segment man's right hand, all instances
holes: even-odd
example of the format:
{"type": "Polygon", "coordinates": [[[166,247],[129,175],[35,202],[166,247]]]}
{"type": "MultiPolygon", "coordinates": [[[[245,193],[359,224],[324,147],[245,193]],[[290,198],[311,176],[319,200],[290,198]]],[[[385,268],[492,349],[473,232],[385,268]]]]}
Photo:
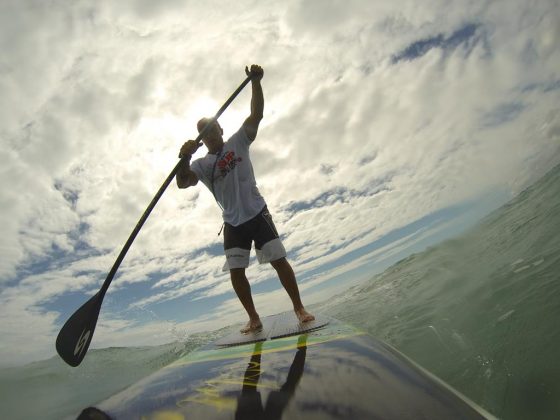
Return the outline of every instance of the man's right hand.
{"type": "Polygon", "coordinates": [[[201,143],[197,143],[193,140],[189,140],[183,144],[180,150],[179,155],[180,159],[184,158],[179,166],[176,176],[177,186],[182,189],[190,187],[196,185],[198,182],[198,178],[196,174],[190,170],[190,160],[195,151],[200,147],[201,143]]]}
{"type": "Polygon", "coordinates": [[[179,154],[179,158],[182,158],[186,156],[192,156],[200,146],[202,144],[198,143],[198,144],[193,140],[189,140],[183,144],[180,150],[179,154]]]}

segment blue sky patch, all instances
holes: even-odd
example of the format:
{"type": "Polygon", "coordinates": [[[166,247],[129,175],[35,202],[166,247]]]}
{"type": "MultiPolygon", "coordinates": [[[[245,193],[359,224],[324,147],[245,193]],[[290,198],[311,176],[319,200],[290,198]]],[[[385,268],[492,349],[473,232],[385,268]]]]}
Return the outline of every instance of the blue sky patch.
{"type": "Polygon", "coordinates": [[[492,110],[488,113],[483,116],[482,119],[481,125],[486,128],[498,126],[505,123],[515,120],[525,109],[527,107],[523,104],[518,102],[512,102],[498,105],[492,110]]]}
{"type": "Polygon", "coordinates": [[[521,91],[524,93],[537,90],[544,92],[542,93],[547,93],[555,91],[560,89],[560,79],[558,80],[554,80],[546,82],[538,82],[530,84],[524,87],[521,91]]]}
{"type": "Polygon", "coordinates": [[[472,49],[472,45],[469,45],[469,41],[475,37],[479,25],[471,23],[464,26],[452,33],[450,36],[446,37],[441,33],[434,36],[413,42],[403,50],[392,57],[392,64],[405,60],[410,61],[421,57],[434,48],[439,48],[445,51],[453,50],[462,45],[469,46],[469,50],[472,49]]]}

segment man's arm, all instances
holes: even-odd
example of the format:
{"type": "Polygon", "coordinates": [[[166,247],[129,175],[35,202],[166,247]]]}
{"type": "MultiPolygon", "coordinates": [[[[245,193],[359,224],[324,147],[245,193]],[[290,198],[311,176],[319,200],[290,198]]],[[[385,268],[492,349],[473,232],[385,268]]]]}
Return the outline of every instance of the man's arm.
{"type": "Polygon", "coordinates": [[[252,79],[251,113],[244,123],[242,124],[247,136],[251,142],[255,140],[260,122],[263,118],[264,98],[261,82],[264,73],[262,68],[257,65],[252,65],[250,72],[246,67],[246,73],[248,76],[251,72],[255,75],[252,79]]]}
{"type": "Polygon", "coordinates": [[[182,162],[177,172],[176,177],[177,186],[181,189],[196,185],[199,180],[197,176],[190,168],[190,160],[192,155],[196,150],[198,148],[196,144],[193,140],[189,140],[182,146],[179,154],[179,158],[185,157],[182,162]]]}

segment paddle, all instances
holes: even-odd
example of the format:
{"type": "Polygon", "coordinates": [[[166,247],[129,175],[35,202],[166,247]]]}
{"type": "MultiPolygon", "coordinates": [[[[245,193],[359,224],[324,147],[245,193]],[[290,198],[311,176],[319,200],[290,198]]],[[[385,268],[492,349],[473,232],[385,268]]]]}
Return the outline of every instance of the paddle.
{"type": "MultiPolygon", "coordinates": [[[[166,179],[150,203],[133,230],[107,276],[100,290],[74,313],[66,322],[58,334],[56,341],[56,350],[62,359],[71,366],[78,366],[84,358],[92,339],[104,296],[126,254],[147,218],[168,186],[175,176],[184,157],[177,164],[166,179]]],[[[212,119],[207,124],[195,140],[198,145],[205,134],[211,126],[220,116],[252,78],[253,74],[246,69],[248,76],[223,105],[212,119]]]]}

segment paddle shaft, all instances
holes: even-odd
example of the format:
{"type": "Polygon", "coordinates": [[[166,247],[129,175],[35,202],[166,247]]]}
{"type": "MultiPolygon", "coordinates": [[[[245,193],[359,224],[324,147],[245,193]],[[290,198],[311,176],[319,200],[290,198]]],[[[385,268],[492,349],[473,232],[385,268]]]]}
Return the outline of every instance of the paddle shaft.
{"type": "MultiPolygon", "coordinates": [[[[133,230],[108,274],[100,290],[71,315],[61,329],[56,340],[56,350],[63,360],[71,366],[78,366],[84,358],[92,339],[104,296],[126,254],[149,215],[183,163],[181,158],[164,182],[150,203],[133,230]]],[[[202,130],[195,141],[198,145],[207,131],[231,103],[252,78],[253,74],[249,73],[245,80],[222,106],[214,117],[202,130]]]]}
{"type": "MultiPolygon", "coordinates": [[[[182,157],[165,180],[151,201],[136,225],[122,249],[106,278],[99,293],[99,300],[103,298],[117,271],[124,258],[143,225],[161,197],[175,176],[185,158],[186,157],[182,157]]],[[[217,120],[226,109],[250,81],[253,75],[249,74],[239,87],[234,92],[218,111],[212,120],[217,120]]],[[[210,121],[199,134],[195,140],[198,145],[205,134],[212,125],[210,121]]]]}

